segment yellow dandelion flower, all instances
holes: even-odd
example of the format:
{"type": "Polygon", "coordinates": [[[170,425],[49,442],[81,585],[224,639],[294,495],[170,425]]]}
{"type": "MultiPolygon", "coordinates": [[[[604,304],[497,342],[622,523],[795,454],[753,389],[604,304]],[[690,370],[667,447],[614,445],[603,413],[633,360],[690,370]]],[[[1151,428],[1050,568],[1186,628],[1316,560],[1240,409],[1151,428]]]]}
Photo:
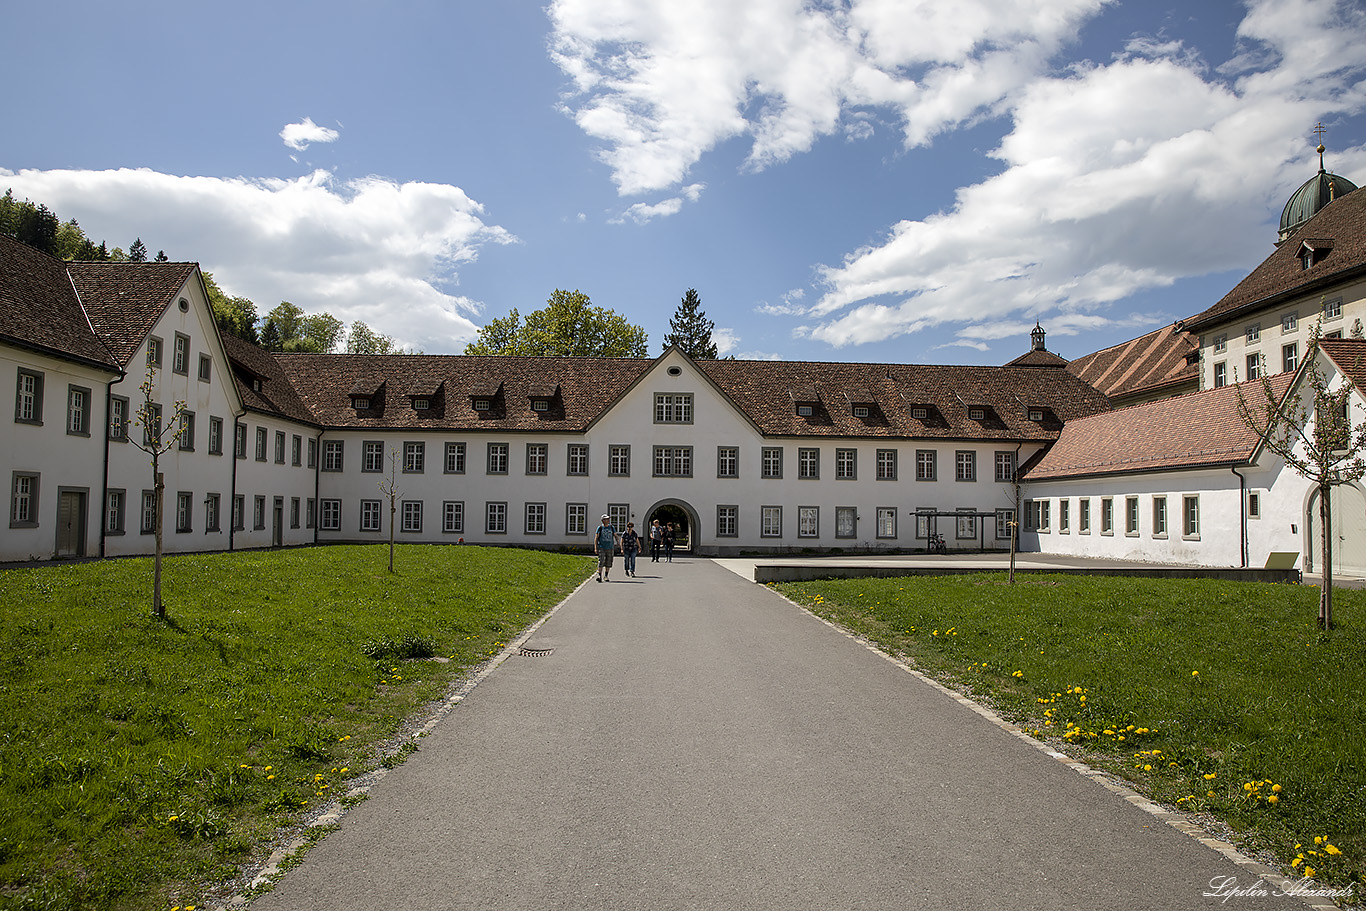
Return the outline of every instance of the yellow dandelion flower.
{"type": "Polygon", "coordinates": [[[1337,848],[1331,844],[1326,844],[1324,849],[1326,854],[1333,856],[1341,855],[1342,852],[1337,848]]]}
{"type": "Polygon", "coordinates": [[[1279,798],[1277,795],[1274,794],[1267,797],[1267,802],[1273,805],[1279,802],[1279,798]]]}
{"type": "Polygon", "coordinates": [[[1315,876],[1315,869],[1307,865],[1306,865],[1304,869],[1303,875],[1307,878],[1315,876]]]}

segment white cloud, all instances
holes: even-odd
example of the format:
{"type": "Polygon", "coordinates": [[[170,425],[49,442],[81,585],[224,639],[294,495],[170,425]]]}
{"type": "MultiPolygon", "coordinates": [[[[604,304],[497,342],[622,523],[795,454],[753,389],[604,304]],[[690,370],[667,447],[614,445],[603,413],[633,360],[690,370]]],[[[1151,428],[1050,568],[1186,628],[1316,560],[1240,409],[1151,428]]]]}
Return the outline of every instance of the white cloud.
{"type": "MultiPolygon", "coordinates": [[[[1269,251],[1274,228],[1265,220],[1314,167],[1302,136],[1315,119],[1366,112],[1366,47],[1351,37],[1366,33],[1366,11],[1321,0],[1266,0],[1252,4],[1239,32],[1242,45],[1235,81],[1211,77],[1199,57],[1171,44],[1130,43],[1129,52],[1106,65],[1080,65],[1065,75],[1033,78],[1010,99],[1011,130],[993,153],[1005,166],[1001,174],[959,191],[952,210],[896,224],[882,241],[850,253],[840,265],[823,269],[825,292],[810,310],[828,320],[808,329],[811,336],[838,346],[876,341],[943,325],[977,325],[1048,314],[1049,329],[1089,316],[1134,293],[1169,286],[1181,278],[1249,267],[1248,251],[1269,251]],[[1270,69],[1248,69],[1255,61],[1274,63],[1270,69]]],[[[1334,162],[1360,161],[1366,149],[1336,151],[1334,162]]]]}
{"type": "Polygon", "coordinates": [[[696,183],[683,188],[680,196],[673,197],[654,204],[637,203],[631,206],[620,215],[608,220],[613,224],[621,224],[629,220],[642,225],[656,218],[667,217],[678,213],[686,202],[697,202],[706,184],[696,183]]]}
{"type": "Polygon", "coordinates": [[[100,171],[0,171],[17,197],[41,200],[64,218],[76,218],[94,240],[141,236],[154,250],[163,247],[173,260],[198,260],[228,293],[253,299],[261,315],[286,299],[310,312],[327,311],[348,323],[360,319],[402,343],[435,353],[454,350],[478,331],[469,316],[477,314],[480,304],[441,289],[457,282],[456,266],[475,260],[482,245],[518,242],[506,229],[483,222],[483,207],[455,186],[414,182],[402,184],[374,177],[338,182],[325,170],[292,180],[173,176],[145,169],[100,171]]]}
{"type": "Polygon", "coordinates": [[[762,302],[754,308],[754,312],[764,315],[779,316],[800,315],[808,312],[808,308],[800,303],[805,297],[805,288],[796,288],[783,293],[779,303],[762,302]]]}
{"type": "Polygon", "coordinates": [[[966,0],[949,6],[934,0],[855,0],[847,5],[815,5],[799,0],[697,0],[684,5],[666,0],[555,0],[550,7],[552,57],[575,86],[563,105],[584,132],[606,144],[601,154],[623,196],[657,190],[680,183],[703,154],[728,139],[747,133],[753,139],[747,165],[757,170],[809,149],[818,138],[840,132],[854,139],[872,134],[852,109],[883,108],[900,120],[907,146],[925,143],[937,133],[992,110],[1043,68],[1064,43],[1074,39],[1081,23],[1103,6],[1105,0],[966,0]]]}
{"type": "Polygon", "coordinates": [[[717,348],[719,357],[725,357],[731,354],[738,346],[740,342],[740,337],[733,328],[717,328],[713,330],[711,337],[717,348]]]}
{"type": "Polygon", "coordinates": [[[297,151],[306,150],[311,143],[329,143],[339,139],[339,131],[317,125],[310,118],[306,117],[301,122],[288,124],[280,131],[279,135],[286,146],[297,151]]]}

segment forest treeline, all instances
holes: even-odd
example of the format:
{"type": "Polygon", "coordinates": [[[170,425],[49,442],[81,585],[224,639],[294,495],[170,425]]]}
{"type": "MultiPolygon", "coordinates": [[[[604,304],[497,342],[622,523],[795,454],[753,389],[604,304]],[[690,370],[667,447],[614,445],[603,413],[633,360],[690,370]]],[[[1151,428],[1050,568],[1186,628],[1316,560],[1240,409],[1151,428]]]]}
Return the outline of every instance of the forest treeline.
{"type": "MultiPolygon", "coordinates": [[[[376,332],[361,320],[354,321],[349,328],[339,319],[329,313],[309,314],[285,300],[261,317],[253,300],[227,294],[208,272],[203,272],[206,290],[220,330],[273,351],[340,352],[369,354],[412,353],[398,346],[392,337],[376,332]]],[[[149,258],[149,249],[139,236],[125,250],[119,247],[110,248],[104,240],[94,244],[74,218],[64,222],[46,205],[15,199],[10,189],[0,199],[0,233],[64,261],[111,262],[169,262],[164,250],[149,258]]]]}

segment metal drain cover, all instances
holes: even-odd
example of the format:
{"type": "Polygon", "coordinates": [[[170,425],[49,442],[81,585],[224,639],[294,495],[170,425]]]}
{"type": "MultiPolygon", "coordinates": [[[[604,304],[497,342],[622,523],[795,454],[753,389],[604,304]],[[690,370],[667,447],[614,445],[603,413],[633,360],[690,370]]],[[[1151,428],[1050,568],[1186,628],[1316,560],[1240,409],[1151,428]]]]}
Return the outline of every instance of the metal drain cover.
{"type": "Polygon", "coordinates": [[[550,655],[555,651],[553,647],[536,648],[523,645],[519,649],[519,655],[525,657],[545,657],[550,655]]]}

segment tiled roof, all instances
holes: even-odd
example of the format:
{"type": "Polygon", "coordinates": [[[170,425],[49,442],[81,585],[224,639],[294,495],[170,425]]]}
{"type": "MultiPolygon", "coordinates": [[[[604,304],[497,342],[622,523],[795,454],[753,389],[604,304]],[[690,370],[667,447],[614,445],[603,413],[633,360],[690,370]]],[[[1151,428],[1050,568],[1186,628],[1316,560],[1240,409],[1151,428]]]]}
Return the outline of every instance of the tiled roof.
{"type": "MultiPolygon", "coordinates": [[[[771,436],[1053,440],[1066,420],[1108,409],[1104,395],[1064,371],[1017,368],[708,360],[696,365],[762,433],[771,436]],[[911,404],[933,404],[933,412],[925,422],[911,418],[911,404]],[[798,416],[794,401],[826,403],[810,416],[798,416]],[[989,408],[984,420],[970,420],[966,402],[989,408]],[[1029,422],[1026,405],[1047,409],[1044,422],[1029,422]],[[854,417],[851,401],[869,405],[869,417],[854,417]]],[[[463,429],[582,432],[656,362],[643,359],[484,357],[428,355],[324,355],[293,353],[274,356],[317,421],[328,427],[463,429]],[[425,415],[416,413],[407,399],[390,396],[362,413],[353,408],[346,390],[377,389],[383,382],[387,389],[407,389],[444,382],[444,394],[425,415]],[[555,386],[560,390],[549,411],[533,411],[527,401],[536,393],[555,386]],[[492,398],[492,408],[476,412],[472,397],[492,398]]]]}
{"type": "Polygon", "coordinates": [[[118,366],[113,355],[95,334],[85,314],[67,271],[68,264],[8,237],[0,236],[0,337],[19,345],[98,365],[117,371],[118,366]]]}
{"type": "Polygon", "coordinates": [[[1318,341],[1321,349],[1353,383],[1362,394],[1366,396],[1366,340],[1347,338],[1325,338],[1318,341]]]}
{"type": "Polygon", "coordinates": [[[1101,391],[1114,401],[1160,392],[1164,389],[1198,383],[1199,361],[1190,356],[1199,352],[1196,340],[1188,333],[1171,324],[1138,338],[1073,360],[1067,366],[1067,370],[1101,391]]]}
{"type": "Polygon", "coordinates": [[[1272,305],[1288,297],[1314,293],[1366,271],[1366,192],[1357,191],[1337,198],[1323,208],[1216,304],[1196,316],[1183,321],[1186,329],[1195,331],[1259,306],[1272,305]],[[1300,252],[1304,240],[1310,240],[1322,257],[1307,270],[1302,267],[1300,252]]]}
{"type": "MultiPolygon", "coordinates": [[[[1097,476],[1183,468],[1214,467],[1246,463],[1256,448],[1260,438],[1237,415],[1237,386],[1226,386],[1084,417],[1068,422],[1056,443],[1024,477],[1025,481],[1097,476]]],[[[1295,374],[1285,373],[1269,378],[1275,395],[1283,396],[1295,374]]],[[[1260,383],[1254,382],[1241,385],[1250,404],[1256,404],[1263,395],[1260,383]]]]}
{"type": "Polygon", "coordinates": [[[767,436],[796,436],[1054,440],[1063,421],[1109,408],[1100,393],[1064,371],[1022,367],[992,367],[720,360],[697,364],[767,436]],[[787,390],[806,389],[827,406],[810,417],[798,416],[787,390]],[[855,417],[847,394],[871,398],[868,418],[855,417]],[[935,406],[925,421],[913,419],[911,408],[917,405],[935,406]],[[1028,421],[1027,407],[1044,407],[1047,413],[1044,422],[1028,421]],[[969,404],[989,409],[983,420],[972,420],[968,413],[969,404]]]}
{"type": "Polygon", "coordinates": [[[654,362],[643,359],[484,357],[449,355],[369,355],[284,353],[274,356],[305,406],[318,422],[327,427],[445,429],[493,429],[513,431],[557,430],[581,432],[654,362]],[[414,410],[407,390],[436,388],[444,383],[443,392],[423,414],[414,410]],[[532,392],[558,385],[562,392],[548,412],[531,410],[532,392]],[[358,413],[347,392],[365,389],[373,407],[358,413]],[[492,399],[490,410],[476,412],[472,398],[492,399]]]}
{"type": "Polygon", "coordinates": [[[175,298],[197,267],[195,263],[111,263],[73,262],[68,265],[72,280],[97,334],[113,353],[121,365],[127,364],[157,320],[175,298]]]}
{"type": "Polygon", "coordinates": [[[280,416],[299,422],[315,425],[319,423],[301,399],[280,365],[270,353],[257,346],[232,336],[222,335],[222,341],[233,368],[232,373],[244,405],[249,411],[280,416]],[[260,380],[259,392],[254,387],[253,380],[260,380]]]}
{"type": "Polygon", "coordinates": [[[1005,366],[1054,367],[1062,367],[1068,364],[1067,359],[1041,348],[1035,348],[1008,362],[1005,366]]]}

